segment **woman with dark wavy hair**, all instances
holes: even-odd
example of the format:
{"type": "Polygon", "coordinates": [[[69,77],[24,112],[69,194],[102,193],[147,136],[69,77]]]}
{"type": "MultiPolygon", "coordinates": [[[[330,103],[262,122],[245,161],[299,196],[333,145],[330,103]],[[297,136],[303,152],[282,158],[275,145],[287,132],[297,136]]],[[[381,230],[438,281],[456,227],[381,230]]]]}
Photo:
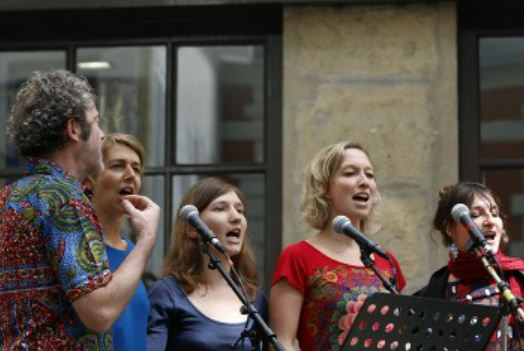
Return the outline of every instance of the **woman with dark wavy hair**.
{"type": "MultiPolygon", "coordinates": [[[[514,295],[519,298],[524,297],[524,261],[518,258],[514,258],[504,255],[500,249],[501,243],[508,242],[508,236],[504,228],[504,223],[499,199],[489,188],[482,184],[473,182],[463,182],[445,187],[439,192],[439,200],[433,223],[434,228],[441,233],[444,245],[449,248],[450,256],[448,264],[437,271],[431,277],[428,285],[414,294],[422,296],[450,300],[470,304],[499,305],[500,292],[495,282],[489,275],[476,255],[467,251],[470,235],[463,225],[456,223],[451,214],[453,207],[457,204],[461,203],[468,206],[472,218],[481,231],[490,250],[495,253],[500,269],[504,274],[514,295]]],[[[523,337],[522,326],[518,327],[514,321],[509,320],[510,329],[508,335],[513,336],[509,341],[510,350],[522,350],[522,346],[517,344],[518,336],[523,337]]],[[[493,336],[486,350],[501,350],[503,332],[499,329],[493,336]]]]}
{"type": "MultiPolygon", "coordinates": [[[[163,278],[156,282],[152,288],[149,296],[151,307],[148,325],[148,350],[177,350],[192,351],[231,350],[230,346],[238,340],[246,325],[247,317],[240,313],[241,302],[218,271],[209,269],[209,257],[202,252],[199,235],[193,227],[177,216],[170,247],[163,265],[163,278]]],[[[209,177],[200,180],[189,189],[182,200],[180,208],[191,203],[197,208],[202,219],[223,245],[231,261],[213,248],[226,271],[230,271],[232,263],[244,284],[249,298],[262,317],[267,319],[267,304],[265,298],[258,289],[256,266],[247,236],[246,202],[243,194],[237,187],[219,178],[209,177]]],[[[251,343],[247,339],[244,344],[240,343],[233,350],[251,350],[251,343]]]]}

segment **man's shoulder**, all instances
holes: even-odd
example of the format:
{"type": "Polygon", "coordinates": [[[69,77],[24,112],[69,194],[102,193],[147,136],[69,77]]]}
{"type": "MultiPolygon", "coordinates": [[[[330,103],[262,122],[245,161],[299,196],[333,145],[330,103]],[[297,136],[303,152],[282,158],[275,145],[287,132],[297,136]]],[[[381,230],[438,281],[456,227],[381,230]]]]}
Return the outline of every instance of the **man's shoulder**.
{"type": "Polygon", "coordinates": [[[45,207],[58,207],[75,200],[88,203],[89,201],[83,192],[82,188],[65,179],[44,174],[28,175],[20,179],[10,185],[5,187],[0,194],[0,197],[5,197],[7,201],[18,202],[27,202],[37,207],[41,205],[45,207]]]}
{"type": "Polygon", "coordinates": [[[56,177],[48,175],[41,175],[38,190],[41,193],[48,193],[61,196],[62,198],[83,197],[85,195],[82,188],[76,184],[71,182],[66,179],[56,177]]]}
{"type": "Polygon", "coordinates": [[[57,177],[47,174],[32,174],[23,177],[17,180],[10,185],[6,186],[12,189],[12,191],[20,191],[24,189],[31,189],[36,191],[40,191],[55,188],[78,188],[72,183],[63,178],[57,177]]]}
{"type": "Polygon", "coordinates": [[[8,202],[6,203],[20,202],[26,200],[36,193],[36,192],[39,187],[42,180],[38,177],[31,175],[20,178],[12,183],[5,186],[0,190],[0,195],[2,203],[8,202]]]}
{"type": "Polygon", "coordinates": [[[38,192],[41,198],[45,198],[48,196],[58,197],[64,201],[67,201],[74,198],[88,199],[86,198],[82,188],[77,184],[72,182],[67,179],[43,174],[45,175],[35,175],[33,181],[35,185],[34,189],[38,192]]]}

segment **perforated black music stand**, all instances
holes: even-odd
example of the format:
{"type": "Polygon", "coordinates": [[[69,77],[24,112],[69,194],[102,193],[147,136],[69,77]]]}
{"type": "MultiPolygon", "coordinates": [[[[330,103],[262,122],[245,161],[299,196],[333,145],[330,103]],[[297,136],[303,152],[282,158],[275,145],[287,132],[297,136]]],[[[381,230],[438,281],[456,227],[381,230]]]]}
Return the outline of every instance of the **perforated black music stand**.
{"type": "Polygon", "coordinates": [[[484,350],[501,317],[499,308],[494,306],[472,305],[413,296],[406,296],[381,293],[376,293],[368,298],[357,316],[347,337],[341,348],[344,351],[356,350],[361,351],[365,350],[428,351],[480,351],[484,350]]]}

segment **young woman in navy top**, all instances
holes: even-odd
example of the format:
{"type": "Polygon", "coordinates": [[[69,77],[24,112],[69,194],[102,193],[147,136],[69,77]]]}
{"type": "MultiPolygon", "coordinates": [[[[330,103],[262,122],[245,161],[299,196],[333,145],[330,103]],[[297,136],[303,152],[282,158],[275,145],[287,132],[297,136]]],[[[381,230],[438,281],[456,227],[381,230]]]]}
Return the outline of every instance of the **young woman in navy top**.
{"type": "MultiPolygon", "coordinates": [[[[217,270],[208,269],[209,257],[201,251],[199,235],[193,227],[177,216],[170,247],[163,266],[163,278],[156,282],[152,288],[149,295],[151,306],[148,324],[148,350],[163,350],[208,351],[230,350],[246,328],[251,328],[251,322],[239,311],[242,305],[240,300],[217,270]]],[[[251,302],[260,313],[263,318],[267,320],[267,304],[265,298],[257,288],[257,272],[253,255],[246,238],[247,224],[245,212],[246,204],[244,196],[237,187],[219,178],[210,177],[200,180],[188,190],[179,208],[192,203],[197,208],[202,219],[221,242],[231,259],[227,259],[213,248],[226,271],[231,271],[231,262],[242,279],[251,302]]],[[[238,342],[233,350],[251,350],[252,344],[248,338],[238,342]]]]}

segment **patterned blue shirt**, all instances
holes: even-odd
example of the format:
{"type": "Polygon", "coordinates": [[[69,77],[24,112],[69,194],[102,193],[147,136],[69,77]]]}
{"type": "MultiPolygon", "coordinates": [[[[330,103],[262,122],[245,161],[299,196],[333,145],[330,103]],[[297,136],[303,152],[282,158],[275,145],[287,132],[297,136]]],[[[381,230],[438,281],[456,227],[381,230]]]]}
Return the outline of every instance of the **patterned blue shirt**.
{"type": "Polygon", "coordinates": [[[59,166],[43,159],[32,158],[26,163],[31,174],[2,189],[0,193],[0,301],[0,349],[19,350],[112,350],[111,333],[97,334],[87,329],[82,323],[72,306],[74,300],[108,283],[112,278],[102,238],[102,230],[91,204],[78,181],[69,175],[59,166]]]}

